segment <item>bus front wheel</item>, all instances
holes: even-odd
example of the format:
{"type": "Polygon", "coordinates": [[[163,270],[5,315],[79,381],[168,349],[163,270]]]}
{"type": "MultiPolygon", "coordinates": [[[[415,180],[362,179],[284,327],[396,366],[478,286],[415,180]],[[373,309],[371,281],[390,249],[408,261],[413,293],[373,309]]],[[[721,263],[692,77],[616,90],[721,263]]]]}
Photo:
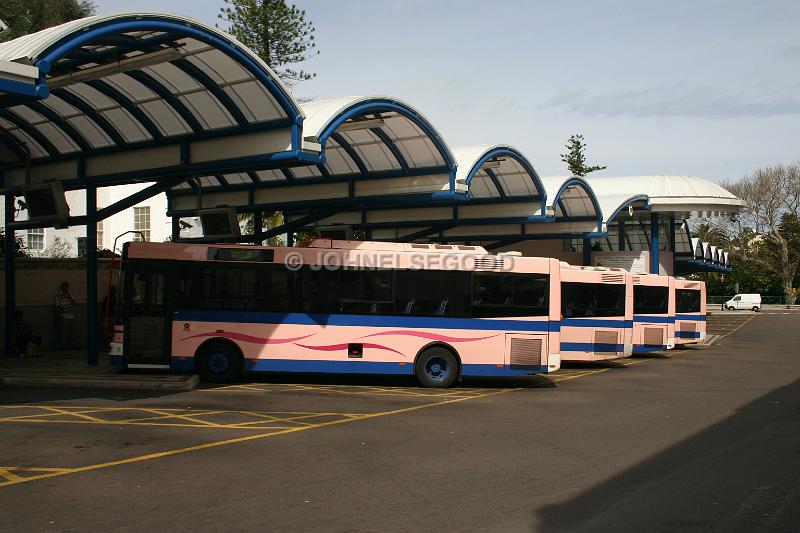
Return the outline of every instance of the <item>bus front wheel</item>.
{"type": "Polygon", "coordinates": [[[415,370],[416,375],[421,384],[426,387],[437,388],[446,388],[452,386],[458,378],[459,370],[459,364],[455,355],[450,351],[442,347],[432,347],[421,353],[417,360],[415,370]]]}
{"type": "Polygon", "coordinates": [[[201,347],[196,356],[196,368],[202,380],[214,383],[228,383],[234,381],[241,376],[243,364],[242,356],[238,349],[229,342],[219,341],[212,341],[201,347]]]}

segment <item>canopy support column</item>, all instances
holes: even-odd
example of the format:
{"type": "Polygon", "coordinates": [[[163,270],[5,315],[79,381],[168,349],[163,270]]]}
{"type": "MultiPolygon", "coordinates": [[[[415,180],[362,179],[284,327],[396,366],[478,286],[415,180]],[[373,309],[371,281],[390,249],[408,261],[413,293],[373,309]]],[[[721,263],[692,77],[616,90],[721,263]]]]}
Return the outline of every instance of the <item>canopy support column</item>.
{"type": "Polygon", "coordinates": [[[86,331],[87,337],[87,363],[92,366],[98,366],[98,350],[97,333],[98,311],[97,278],[97,190],[96,184],[87,184],[86,189],[86,266],[87,298],[86,307],[87,327],[86,331]]]}
{"type": "Polygon", "coordinates": [[[591,238],[584,238],[582,247],[583,255],[583,266],[591,266],[591,238]]]}
{"type": "Polygon", "coordinates": [[[180,217],[171,217],[171,238],[172,242],[177,242],[180,238],[180,217]]]}
{"type": "Polygon", "coordinates": [[[659,239],[660,235],[659,220],[659,216],[657,212],[653,212],[650,217],[651,221],[650,236],[650,274],[660,274],[660,265],[659,250],[660,244],[659,239]]]}
{"type": "Polygon", "coordinates": [[[13,320],[15,309],[15,257],[16,253],[15,238],[15,232],[11,224],[14,220],[14,202],[15,198],[13,194],[7,192],[4,196],[5,202],[5,230],[4,253],[5,279],[5,352],[7,356],[15,356],[13,344],[13,320]]]}
{"type": "Polygon", "coordinates": [[[253,213],[253,223],[255,243],[260,246],[263,245],[264,238],[263,237],[263,211],[257,211],[253,213]]]}
{"type": "Polygon", "coordinates": [[[618,220],[618,251],[625,251],[625,242],[626,238],[625,233],[625,223],[623,219],[618,220]]]}
{"type": "Polygon", "coordinates": [[[669,221],[670,226],[669,229],[669,249],[672,253],[671,272],[667,273],[674,276],[675,268],[675,263],[676,255],[675,257],[676,247],[676,238],[675,223],[675,219],[674,215],[671,215],[669,221]]]}

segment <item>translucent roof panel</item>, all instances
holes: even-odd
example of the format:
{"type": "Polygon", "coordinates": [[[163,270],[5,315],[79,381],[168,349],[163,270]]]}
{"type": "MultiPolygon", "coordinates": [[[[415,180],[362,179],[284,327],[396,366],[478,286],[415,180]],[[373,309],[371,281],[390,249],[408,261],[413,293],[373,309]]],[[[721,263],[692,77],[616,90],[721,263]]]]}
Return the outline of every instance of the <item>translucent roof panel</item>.
{"type": "Polygon", "coordinates": [[[461,146],[452,149],[458,164],[456,179],[457,183],[466,183],[472,198],[490,198],[527,197],[533,199],[545,198],[544,186],[529,160],[517,149],[507,145],[479,145],[467,147],[461,146]]]}
{"type": "Polygon", "coordinates": [[[568,178],[556,177],[548,177],[541,179],[547,191],[547,205],[556,220],[577,218],[586,219],[592,218],[596,219],[603,216],[591,186],[582,178],[573,176],[568,178]]]}
{"type": "MultiPolygon", "coordinates": [[[[287,129],[303,120],[302,110],[271,69],[254,53],[231,36],[210,25],[174,14],[130,12],[80,19],[0,44],[0,60],[30,65],[38,69],[43,78],[41,83],[43,99],[4,100],[0,94],[0,127],[17,142],[29,145],[34,165],[74,154],[89,156],[101,149],[103,154],[126,150],[134,142],[136,147],[159,146],[189,138],[211,138],[216,134],[282,127],[287,129]]],[[[19,158],[9,151],[1,153],[0,165],[19,163],[19,158]]]]}

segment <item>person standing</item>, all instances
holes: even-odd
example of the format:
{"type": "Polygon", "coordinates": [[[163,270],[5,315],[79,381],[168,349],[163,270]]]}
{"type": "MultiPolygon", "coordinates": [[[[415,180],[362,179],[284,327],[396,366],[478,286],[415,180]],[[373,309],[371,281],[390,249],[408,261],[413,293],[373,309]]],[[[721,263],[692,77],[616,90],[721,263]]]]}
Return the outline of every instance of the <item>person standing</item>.
{"type": "Polygon", "coordinates": [[[59,338],[61,350],[76,349],[77,347],[74,341],[73,335],[74,307],[75,301],[69,291],[69,283],[65,281],[61,285],[55,296],[55,304],[59,325],[59,338]]]}

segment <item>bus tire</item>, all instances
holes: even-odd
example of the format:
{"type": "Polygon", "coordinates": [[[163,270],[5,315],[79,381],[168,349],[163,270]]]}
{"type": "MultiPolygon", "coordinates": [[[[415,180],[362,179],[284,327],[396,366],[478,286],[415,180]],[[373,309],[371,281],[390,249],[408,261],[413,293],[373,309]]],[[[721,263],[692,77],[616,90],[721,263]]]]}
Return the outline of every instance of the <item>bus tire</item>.
{"type": "Polygon", "coordinates": [[[455,383],[459,376],[459,361],[452,351],[440,346],[436,346],[425,349],[418,357],[415,366],[415,373],[418,380],[424,387],[435,388],[446,388],[451,386],[455,383]]]}
{"type": "Polygon", "coordinates": [[[228,341],[210,341],[200,347],[195,357],[197,371],[203,381],[215,383],[230,383],[241,377],[243,366],[243,357],[238,347],[228,341]]]}

